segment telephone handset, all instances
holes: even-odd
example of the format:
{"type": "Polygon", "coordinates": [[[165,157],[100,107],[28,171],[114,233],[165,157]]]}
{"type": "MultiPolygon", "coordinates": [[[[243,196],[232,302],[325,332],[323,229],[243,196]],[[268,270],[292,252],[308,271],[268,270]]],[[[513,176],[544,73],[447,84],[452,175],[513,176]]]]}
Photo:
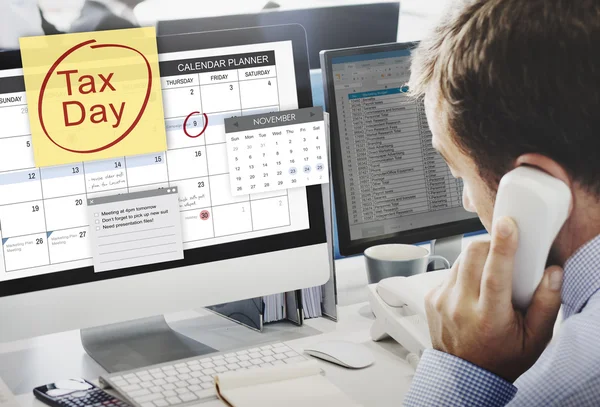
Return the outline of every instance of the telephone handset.
{"type": "MultiPolygon", "coordinates": [[[[515,260],[515,268],[513,278],[513,303],[517,308],[524,309],[528,307],[534,292],[542,279],[551,245],[568,217],[571,201],[571,191],[565,183],[540,170],[530,167],[521,166],[504,175],[500,183],[493,215],[494,220],[506,216],[514,220],[519,230],[519,242],[515,260]]],[[[392,337],[409,351],[409,361],[415,366],[424,350],[431,347],[431,343],[425,311],[424,298],[428,291],[441,284],[448,273],[448,269],[409,277],[392,277],[371,285],[368,290],[371,308],[377,319],[371,329],[371,336],[374,341],[378,341],[388,336],[392,337]]]]}
{"type": "Polygon", "coordinates": [[[512,294],[514,306],[522,310],[527,309],[544,273],[550,249],[560,230],[568,217],[571,203],[571,192],[568,186],[561,181],[540,170],[531,167],[521,166],[506,174],[501,180],[497,194],[493,217],[494,222],[501,217],[511,217],[517,225],[519,230],[519,241],[515,259],[512,294]]]}

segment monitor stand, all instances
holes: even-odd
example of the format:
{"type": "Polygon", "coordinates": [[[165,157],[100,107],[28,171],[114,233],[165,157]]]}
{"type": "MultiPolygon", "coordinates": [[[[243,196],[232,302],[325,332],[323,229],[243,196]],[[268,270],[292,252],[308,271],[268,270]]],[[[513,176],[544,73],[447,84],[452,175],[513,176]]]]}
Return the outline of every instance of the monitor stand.
{"type": "Polygon", "coordinates": [[[110,373],[135,369],[143,367],[206,354],[217,351],[173,330],[162,316],[158,316],[126,322],[81,330],[81,339],[85,352],[110,373]]]}
{"type": "MultiPolygon", "coordinates": [[[[463,235],[456,235],[454,236],[432,240],[431,243],[431,254],[441,256],[446,258],[452,266],[457,259],[461,252],[463,235]]],[[[445,268],[443,263],[439,261],[435,261],[429,266],[428,271],[437,270],[445,268]]]]}

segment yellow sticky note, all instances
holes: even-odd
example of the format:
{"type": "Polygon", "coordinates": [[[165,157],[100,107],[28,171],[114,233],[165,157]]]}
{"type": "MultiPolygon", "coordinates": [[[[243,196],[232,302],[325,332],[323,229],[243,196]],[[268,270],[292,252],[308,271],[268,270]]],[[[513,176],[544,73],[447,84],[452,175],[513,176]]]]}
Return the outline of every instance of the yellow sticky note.
{"type": "Polygon", "coordinates": [[[155,28],[138,28],[134,29],[21,38],[20,42],[30,120],[35,166],[40,167],[160,152],[167,150],[155,28]]]}

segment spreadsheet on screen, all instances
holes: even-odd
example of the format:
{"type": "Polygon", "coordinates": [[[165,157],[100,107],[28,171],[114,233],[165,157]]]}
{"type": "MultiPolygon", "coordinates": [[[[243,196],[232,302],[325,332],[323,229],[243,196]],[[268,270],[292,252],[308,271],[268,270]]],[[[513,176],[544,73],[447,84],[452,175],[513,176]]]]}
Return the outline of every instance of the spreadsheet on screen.
{"type": "Polygon", "coordinates": [[[350,238],[354,240],[380,236],[472,218],[476,216],[465,211],[462,205],[463,181],[454,178],[444,160],[433,147],[423,103],[409,96],[407,84],[410,78],[410,49],[358,54],[332,58],[333,83],[335,90],[337,121],[341,149],[350,238]]]}

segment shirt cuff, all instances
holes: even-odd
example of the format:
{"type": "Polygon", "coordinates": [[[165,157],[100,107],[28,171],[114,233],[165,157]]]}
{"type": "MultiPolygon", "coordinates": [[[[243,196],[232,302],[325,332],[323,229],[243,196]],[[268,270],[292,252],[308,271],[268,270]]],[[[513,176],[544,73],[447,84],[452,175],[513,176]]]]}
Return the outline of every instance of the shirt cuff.
{"type": "Polygon", "coordinates": [[[449,354],[428,348],[424,353],[419,364],[410,389],[404,401],[404,405],[408,407],[436,406],[478,406],[495,407],[504,406],[511,401],[518,389],[507,381],[469,362],[449,354]]]}

